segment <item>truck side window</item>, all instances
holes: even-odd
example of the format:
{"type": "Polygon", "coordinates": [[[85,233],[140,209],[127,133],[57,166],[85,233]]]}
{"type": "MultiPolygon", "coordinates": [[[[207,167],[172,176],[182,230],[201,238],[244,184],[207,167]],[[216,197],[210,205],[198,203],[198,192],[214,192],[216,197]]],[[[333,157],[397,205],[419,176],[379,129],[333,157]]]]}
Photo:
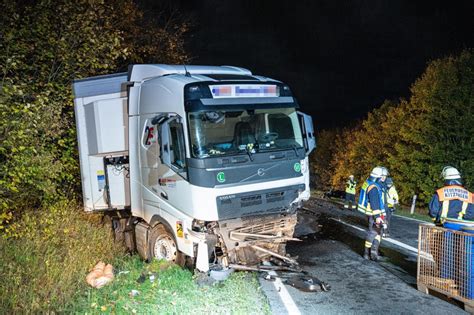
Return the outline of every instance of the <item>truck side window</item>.
{"type": "Polygon", "coordinates": [[[170,137],[169,141],[170,143],[170,158],[171,164],[179,169],[185,169],[186,165],[185,147],[184,142],[184,138],[183,127],[181,123],[180,124],[176,118],[169,123],[170,137]]]}

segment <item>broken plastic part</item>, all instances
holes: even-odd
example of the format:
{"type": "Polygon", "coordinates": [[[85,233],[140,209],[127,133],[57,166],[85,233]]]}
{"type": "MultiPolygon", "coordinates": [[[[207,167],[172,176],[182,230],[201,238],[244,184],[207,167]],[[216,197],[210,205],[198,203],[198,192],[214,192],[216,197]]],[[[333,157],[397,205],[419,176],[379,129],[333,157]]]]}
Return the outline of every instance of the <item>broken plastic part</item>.
{"type": "Polygon", "coordinates": [[[234,269],[230,268],[223,268],[225,269],[217,270],[211,270],[210,273],[210,277],[217,281],[222,281],[227,279],[230,275],[230,274],[234,272],[234,269]]]}
{"type": "Polygon", "coordinates": [[[319,292],[323,291],[325,292],[330,290],[330,286],[327,283],[323,282],[316,278],[307,276],[296,276],[285,280],[285,283],[305,292],[319,292]]]}

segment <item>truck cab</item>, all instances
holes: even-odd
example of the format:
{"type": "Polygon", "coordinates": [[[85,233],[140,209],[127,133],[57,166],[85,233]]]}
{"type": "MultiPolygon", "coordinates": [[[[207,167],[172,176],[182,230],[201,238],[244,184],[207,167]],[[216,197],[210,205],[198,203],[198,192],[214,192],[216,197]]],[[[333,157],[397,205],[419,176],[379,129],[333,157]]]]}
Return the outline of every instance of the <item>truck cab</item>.
{"type": "Polygon", "coordinates": [[[167,259],[181,264],[192,263],[198,270],[206,271],[215,266],[255,265],[270,258],[292,263],[285,253],[286,241],[292,239],[296,220],[296,212],[302,201],[309,198],[309,178],[308,155],[315,146],[315,142],[311,117],[298,111],[299,107],[288,86],[279,81],[253,74],[248,70],[231,66],[131,65],[128,73],[77,80],[73,83],[85,211],[103,211],[112,217],[117,235],[123,235],[130,249],[136,249],[144,259],[167,259]]]}

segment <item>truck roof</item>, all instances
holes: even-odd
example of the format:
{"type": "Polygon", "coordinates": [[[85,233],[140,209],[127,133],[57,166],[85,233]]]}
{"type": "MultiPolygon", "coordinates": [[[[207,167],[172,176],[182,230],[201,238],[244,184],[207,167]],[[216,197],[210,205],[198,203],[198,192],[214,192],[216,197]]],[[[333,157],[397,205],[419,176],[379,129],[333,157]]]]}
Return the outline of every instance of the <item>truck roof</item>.
{"type": "Polygon", "coordinates": [[[130,65],[128,73],[120,73],[91,77],[73,81],[73,89],[75,98],[122,92],[126,90],[126,83],[146,81],[166,76],[184,85],[188,83],[203,81],[211,81],[215,82],[228,81],[254,81],[279,82],[270,78],[254,75],[248,70],[243,68],[232,66],[218,66],[178,65],[152,64],[139,64],[135,65],[130,65]]]}

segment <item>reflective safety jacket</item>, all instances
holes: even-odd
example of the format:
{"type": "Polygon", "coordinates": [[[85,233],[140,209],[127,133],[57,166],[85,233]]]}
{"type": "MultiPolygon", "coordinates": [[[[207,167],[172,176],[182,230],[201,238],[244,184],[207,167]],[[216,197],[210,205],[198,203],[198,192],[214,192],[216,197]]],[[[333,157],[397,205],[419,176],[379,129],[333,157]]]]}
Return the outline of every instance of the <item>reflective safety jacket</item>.
{"type": "Polygon", "coordinates": [[[394,206],[394,205],[398,204],[399,197],[397,192],[395,186],[391,186],[388,190],[387,195],[387,201],[388,207],[393,208],[394,206]]]}
{"type": "Polygon", "coordinates": [[[377,217],[385,213],[384,203],[384,194],[382,186],[378,183],[369,179],[367,179],[364,183],[359,193],[358,210],[369,216],[373,216],[377,217]]]}
{"type": "Polygon", "coordinates": [[[448,218],[463,221],[470,221],[474,220],[474,198],[473,194],[463,187],[459,185],[448,185],[437,190],[432,199],[429,205],[430,212],[430,216],[443,222],[445,218],[448,218]]]}
{"type": "Polygon", "coordinates": [[[356,190],[356,183],[358,182],[354,181],[348,180],[346,184],[346,188],[345,192],[350,194],[354,194],[355,196],[356,190]]]}

